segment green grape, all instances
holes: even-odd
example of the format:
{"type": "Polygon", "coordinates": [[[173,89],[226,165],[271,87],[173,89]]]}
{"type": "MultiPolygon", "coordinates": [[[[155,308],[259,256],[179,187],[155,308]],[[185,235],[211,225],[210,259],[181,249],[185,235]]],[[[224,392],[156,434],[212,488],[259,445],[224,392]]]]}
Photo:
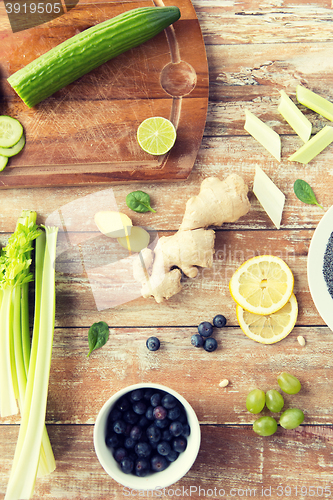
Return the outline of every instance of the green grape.
{"type": "Polygon", "coordinates": [[[276,420],[272,417],[268,416],[264,416],[259,418],[253,423],[253,429],[258,435],[263,436],[269,436],[275,433],[277,429],[277,424],[276,420]]]}
{"type": "Polygon", "coordinates": [[[301,387],[301,384],[299,380],[294,376],[288,373],[284,372],[283,372],[277,377],[278,383],[282,391],[288,394],[296,394],[300,391],[301,387]]]}
{"type": "Polygon", "coordinates": [[[279,422],[282,427],[286,429],[294,429],[300,425],[304,420],[304,414],[302,410],[295,408],[290,408],[283,412],[280,418],[279,422]]]}
{"type": "Polygon", "coordinates": [[[284,405],[284,400],[282,395],[277,391],[273,389],[268,391],[267,392],[265,398],[267,407],[270,411],[275,412],[277,413],[281,411],[284,405]]]}
{"type": "Polygon", "coordinates": [[[265,392],[259,389],[253,389],[248,395],[246,399],[246,407],[248,411],[255,414],[260,413],[263,409],[265,405],[265,392]]]}

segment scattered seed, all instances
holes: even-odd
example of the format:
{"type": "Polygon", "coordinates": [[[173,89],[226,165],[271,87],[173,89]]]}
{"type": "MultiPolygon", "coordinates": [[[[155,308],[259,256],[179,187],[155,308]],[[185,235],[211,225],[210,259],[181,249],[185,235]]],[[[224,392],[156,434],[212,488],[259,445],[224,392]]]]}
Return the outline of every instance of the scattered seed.
{"type": "Polygon", "coordinates": [[[298,335],[297,340],[302,347],[304,347],[306,343],[304,338],[303,336],[299,336],[298,335]]]}
{"type": "Polygon", "coordinates": [[[229,380],[227,379],[223,379],[225,380],[222,380],[219,384],[220,387],[224,387],[228,386],[229,382],[229,380]]]}

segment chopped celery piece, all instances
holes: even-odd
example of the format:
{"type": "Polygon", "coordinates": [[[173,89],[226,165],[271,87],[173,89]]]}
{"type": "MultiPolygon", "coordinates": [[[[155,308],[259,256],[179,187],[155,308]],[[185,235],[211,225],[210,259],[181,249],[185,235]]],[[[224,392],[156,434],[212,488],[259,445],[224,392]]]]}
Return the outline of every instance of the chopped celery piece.
{"type": "Polygon", "coordinates": [[[287,95],[282,89],[280,92],[281,98],[278,110],[291,127],[296,133],[304,142],[306,142],[311,138],[312,124],[301,111],[287,95]]]}
{"type": "Polygon", "coordinates": [[[279,135],[265,123],[248,110],[245,110],[246,119],[244,127],[246,131],[252,135],[266,150],[268,150],[279,162],[281,158],[281,140],[279,135]]]}
{"type": "Polygon", "coordinates": [[[278,230],[280,227],[285,200],[285,196],[273,182],[263,171],[259,166],[256,166],[253,188],[253,192],[264,209],[278,230]]]}
{"type": "Polygon", "coordinates": [[[298,101],[305,106],[326,118],[331,121],[333,121],[333,103],[322,97],[310,90],[306,88],[299,84],[296,89],[296,96],[298,101]]]}
{"type": "Polygon", "coordinates": [[[289,157],[289,161],[296,161],[301,163],[306,164],[312,160],[316,156],[326,148],[333,140],[333,127],[329,126],[326,126],[321,130],[293,154],[289,157]]]}

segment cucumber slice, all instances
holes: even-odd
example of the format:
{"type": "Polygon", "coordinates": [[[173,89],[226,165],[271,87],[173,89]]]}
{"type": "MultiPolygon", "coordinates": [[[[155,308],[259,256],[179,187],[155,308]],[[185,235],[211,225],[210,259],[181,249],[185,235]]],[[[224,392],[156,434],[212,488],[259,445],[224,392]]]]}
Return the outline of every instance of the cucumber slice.
{"type": "Polygon", "coordinates": [[[23,128],[20,122],[16,119],[6,115],[2,115],[0,118],[0,147],[8,148],[13,146],[19,141],[23,134],[23,128]]]}
{"type": "Polygon", "coordinates": [[[23,134],[22,136],[16,144],[10,148],[0,147],[0,155],[7,157],[11,157],[17,155],[23,148],[25,144],[25,135],[23,134]]]}
{"type": "Polygon", "coordinates": [[[2,171],[6,166],[8,162],[8,157],[2,156],[0,154],[0,171],[2,171]]]}

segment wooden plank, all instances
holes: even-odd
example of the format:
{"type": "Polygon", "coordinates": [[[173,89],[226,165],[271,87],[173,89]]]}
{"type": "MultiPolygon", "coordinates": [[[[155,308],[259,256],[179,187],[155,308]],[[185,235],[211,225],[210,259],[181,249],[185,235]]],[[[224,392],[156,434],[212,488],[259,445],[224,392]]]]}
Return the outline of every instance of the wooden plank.
{"type": "Polygon", "coordinates": [[[194,0],[194,4],[202,29],[205,43],[219,45],[230,44],[242,44],[245,48],[247,44],[270,44],[287,43],[322,42],[331,38],[331,0],[316,0],[310,3],[306,3],[301,0],[269,3],[259,0],[245,0],[237,2],[219,2],[194,0]]]}
{"type": "Polygon", "coordinates": [[[104,246],[100,240],[92,238],[80,244],[81,250],[74,246],[58,257],[57,272],[57,304],[56,321],[59,326],[87,326],[102,318],[111,325],[120,326],[172,326],[188,324],[199,324],[208,313],[211,317],[223,311],[231,324],[236,325],[235,306],[228,289],[229,280],[236,269],[247,259],[259,254],[271,254],[279,256],[287,262],[293,271],[295,279],[295,292],[300,305],[298,324],[324,324],[313,305],[308,286],[306,269],[307,261],[307,251],[313,231],[302,230],[286,231],[226,231],[216,231],[215,255],[212,268],[200,268],[196,278],[184,278],[182,291],[161,304],[157,304],[153,298],[144,299],[139,296],[139,291],[136,287],[136,283],[131,276],[132,260],[127,260],[128,264],[125,269],[123,259],[127,257],[117,245],[107,241],[104,246]],[[104,265],[109,287],[104,292],[102,307],[100,307],[99,298],[95,302],[90,282],[83,269],[93,270],[98,267],[101,284],[104,265]],[[112,262],[120,262],[112,267],[112,276],[108,267],[112,262]],[[132,296],[133,286],[138,294],[132,296]],[[186,311],[191,311],[190,321],[186,311]]]}
{"type": "MultiPolygon", "coordinates": [[[[332,495],[331,476],[332,471],[331,456],[332,430],[327,427],[305,426],[293,431],[278,430],[275,436],[263,438],[256,435],[249,426],[209,426],[201,426],[202,436],[202,444],[196,461],[185,477],[164,491],[141,491],[141,497],[148,498],[160,497],[170,500],[189,497],[198,500],[207,497],[216,498],[270,498],[276,500],[280,498],[300,498],[304,500],[310,496],[317,498],[328,498],[332,495]]],[[[38,478],[33,499],[99,499],[112,498],[119,500],[126,498],[140,498],[140,491],[125,489],[108,476],[100,465],[94,452],[92,438],[93,431],[92,426],[48,426],[51,442],[54,442],[54,451],[58,468],[47,478],[38,478]]],[[[18,428],[10,426],[0,426],[0,446],[3,465],[0,471],[0,494],[4,496],[18,428]],[[10,445],[3,446],[4,441],[11,441],[10,445]]]]}
{"type": "MultiPolygon", "coordinates": [[[[47,414],[47,422],[51,424],[93,424],[101,407],[112,394],[129,385],[141,382],[153,382],[168,386],[183,395],[193,407],[201,424],[235,425],[252,424],[256,417],[247,411],[245,405],[246,395],[255,388],[279,390],[276,376],[284,370],[298,377],[303,386],[299,394],[292,396],[284,394],[285,407],[299,407],[305,412],[305,425],[328,425],[332,422],[333,410],[330,399],[333,339],[332,332],[326,327],[296,327],[290,335],[278,343],[270,345],[259,344],[245,336],[239,327],[228,326],[220,330],[215,330],[214,335],[218,343],[218,349],[212,353],[191,346],[191,335],[197,332],[196,325],[185,326],[151,328],[116,328],[110,325],[110,336],[107,344],[87,358],[88,348],[88,328],[57,328],[55,333],[51,369],[47,414]],[[156,352],[150,352],[146,347],[146,339],[153,335],[161,340],[161,348],[156,352]],[[305,347],[301,347],[297,340],[298,335],[303,335],[306,341],[305,347]],[[229,379],[229,385],[224,389],[218,385],[224,379],[229,379]]],[[[1,419],[2,424],[20,422],[19,415],[1,419]]],[[[207,313],[203,320],[211,320],[211,316],[207,313]]],[[[266,410],[261,414],[268,415],[266,410]]]]}

